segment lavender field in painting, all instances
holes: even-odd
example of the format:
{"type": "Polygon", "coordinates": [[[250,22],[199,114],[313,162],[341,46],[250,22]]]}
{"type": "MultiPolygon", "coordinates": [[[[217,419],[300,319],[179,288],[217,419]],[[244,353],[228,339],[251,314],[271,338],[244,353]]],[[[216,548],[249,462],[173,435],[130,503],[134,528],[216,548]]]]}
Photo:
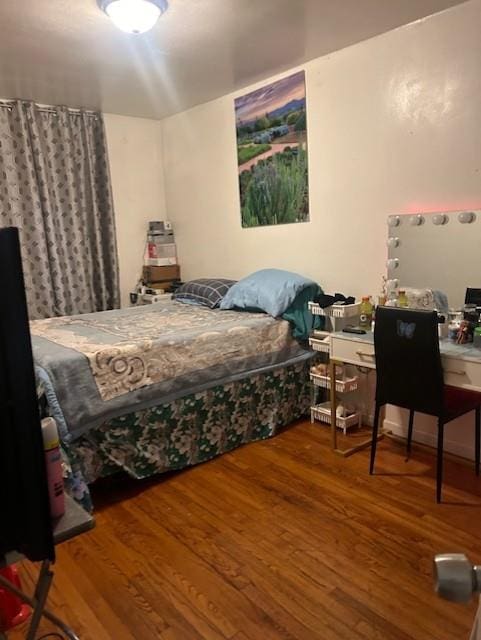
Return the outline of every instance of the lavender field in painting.
{"type": "Polygon", "coordinates": [[[235,100],[238,164],[241,206],[242,226],[247,227],[309,221],[308,194],[307,135],[306,114],[305,73],[301,71],[240,97],[235,100]]]}

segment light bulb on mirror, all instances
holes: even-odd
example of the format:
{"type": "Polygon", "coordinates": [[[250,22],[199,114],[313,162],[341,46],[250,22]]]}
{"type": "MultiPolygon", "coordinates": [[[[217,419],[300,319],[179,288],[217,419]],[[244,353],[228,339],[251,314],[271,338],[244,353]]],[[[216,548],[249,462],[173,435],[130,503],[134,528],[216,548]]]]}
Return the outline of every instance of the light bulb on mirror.
{"type": "Polygon", "coordinates": [[[469,224],[475,221],[476,217],[475,213],[473,212],[466,212],[459,213],[458,218],[459,222],[463,224],[469,224]]]}
{"type": "Polygon", "coordinates": [[[410,216],[409,223],[412,226],[419,226],[423,224],[424,222],[424,218],[421,214],[418,214],[410,216]]]}
{"type": "Polygon", "coordinates": [[[387,262],[387,267],[389,271],[396,269],[399,267],[399,259],[397,258],[389,258],[387,262]]]}
{"type": "Polygon", "coordinates": [[[400,239],[397,237],[391,236],[393,237],[389,237],[387,242],[388,248],[394,249],[392,248],[398,248],[400,244],[400,239]]]}
{"type": "Polygon", "coordinates": [[[399,286],[399,281],[396,277],[396,279],[388,279],[386,282],[386,290],[390,292],[397,289],[399,286]]]}
{"type": "Polygon", "coordinates": [[[399,287],[399,279],[388,279],[386,282],[386,306],[395,306],[397,297],[397,291],[399,287]]]}
{"type": "Polygon", "coordinates": [[[401,219],[399,215],[390,215],[388,218],[388,226],[391,227],[396,227],[400,225],[401,223],[401,219]]]}
{"type": "Polygon", "coordinates": [[[449,218],[446,214],[442,213],[437,213],[432,216],[432,221],[434,225],[439,226],[446,224],[449,220],[449,218]]]}

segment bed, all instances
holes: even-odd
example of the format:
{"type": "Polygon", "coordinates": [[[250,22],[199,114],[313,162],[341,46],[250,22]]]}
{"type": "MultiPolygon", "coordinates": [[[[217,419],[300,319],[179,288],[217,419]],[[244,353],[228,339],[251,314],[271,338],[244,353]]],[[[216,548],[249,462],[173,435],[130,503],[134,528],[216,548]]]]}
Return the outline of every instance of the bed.
{"type": "Polygon", "coordinates": [[[85,506],[91,507],[88,485],[101,477],[123,470],[136,478],[184,468],[210,459],[243,444],[272,436],[279,429],[305,414],[309,406],[309,362],[313,354],[295,338],[288,322],[262,313],[214,309],[172,301],[142,307],[35,321],[30,324],[37,377],[42,383],[51,413],[58,423],[68,474],[69,491],[85,506]]]}

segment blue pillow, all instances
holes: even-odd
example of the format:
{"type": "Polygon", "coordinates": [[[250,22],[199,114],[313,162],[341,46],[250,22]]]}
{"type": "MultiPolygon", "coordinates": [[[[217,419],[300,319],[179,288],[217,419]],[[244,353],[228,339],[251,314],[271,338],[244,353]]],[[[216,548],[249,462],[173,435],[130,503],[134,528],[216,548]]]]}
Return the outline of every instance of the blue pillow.
{"type": "Polygon", "coordinates": [[[317,284],[312,281],[298,274],[278,269],[265,269],[256,272],[241,280],[231,287],[220,304],[220,309],[255,309],[263,311],[274,317],[279,317],[288,309],[298,294],[307,287],[317,284]]]}

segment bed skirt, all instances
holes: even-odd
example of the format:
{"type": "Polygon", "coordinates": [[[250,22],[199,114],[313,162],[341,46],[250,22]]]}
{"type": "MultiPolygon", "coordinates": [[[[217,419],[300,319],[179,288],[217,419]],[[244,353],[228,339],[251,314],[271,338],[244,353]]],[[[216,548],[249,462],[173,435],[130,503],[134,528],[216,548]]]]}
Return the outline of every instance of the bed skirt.
{"type": "Polygon", "coordinates": [[[113,419],[72,443],[63,446],[67,470],[67,489],[85,508],[92,509],[88,485],[98,479],[122,470],[138,480],[156,474],[181,469],[204,462],[244,444],[271,437],[280,429],[307,414],[310,406],[309,370],[311,359],[215,387],[168,403],[113,419]]]}

